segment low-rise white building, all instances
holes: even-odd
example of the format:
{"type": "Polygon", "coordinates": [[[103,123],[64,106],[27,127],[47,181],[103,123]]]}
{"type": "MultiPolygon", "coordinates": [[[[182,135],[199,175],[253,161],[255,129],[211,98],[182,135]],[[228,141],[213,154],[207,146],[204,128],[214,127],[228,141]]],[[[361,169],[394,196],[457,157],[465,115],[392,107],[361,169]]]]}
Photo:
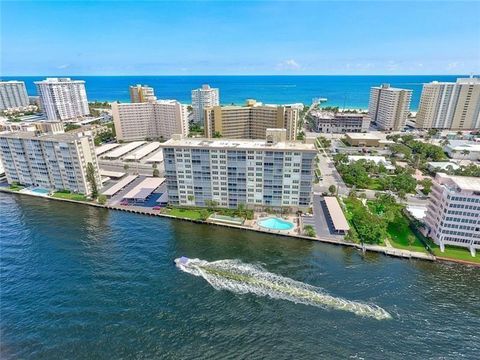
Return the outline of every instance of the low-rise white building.
{"type": "Polygon", "coordinates": [[[480,178],[472,177],[454,176],[450,176],[443,173],[438,173],[433,182],[432,190],[429,196],[429,202],[425,219],[428,230],[428,234],[433,240],[444,251],[445,245],[454,245],[468,248],[473,256],[480,247],[480,178]]]}
{"type": "Polygon", "coordinates": [[[6,175],[9,184],[18,183],[27,186],[36,186],[51,190],[65,190],[90,195],[93,189],[87,178],[87,167],[92,163],[96,184],[99,189],[102,184],[94,144],[93,137],[80,134],[68,134],[42,135],[38,136],[33,132],[0,133],[0,155],[6,175]]]}
{"type": "Polygon", "coordinates": [[[369,116],[365,114],[349,113],[336,113],[320,110],[312,111],[309,116],[311,117],[315,125],[314,131],[321,133],[362,133],[368,131],[370,124],[370,120],[369,116]]]}
{"type": "Polygon", "coordinates": [[[349,155],[348,158],[349,163],[354,162],[361,160],[370,161],[374,162],[377,166],[379,165],[383,165],[388,170],[394,170],[395,168],[389,160],[388,160],[383,156],[372,156],[364,155],[366,156],[358,155],[349,155]]]}
{"type": "Polygon", "coordinates": [[[448,145],[444,146],[444,150],[450,158],[454,159],[465,160],[470,160],[475,161],[480,160],[480,143],[474,141],[456,140],[450,140],[448,145]]]}

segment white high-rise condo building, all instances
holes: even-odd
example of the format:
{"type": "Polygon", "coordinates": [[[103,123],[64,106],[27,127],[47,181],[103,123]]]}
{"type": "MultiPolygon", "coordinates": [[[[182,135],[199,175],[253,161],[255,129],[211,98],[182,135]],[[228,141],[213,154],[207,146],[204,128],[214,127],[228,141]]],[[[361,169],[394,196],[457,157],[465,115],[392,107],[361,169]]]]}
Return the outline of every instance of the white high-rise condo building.
{"type": "Polygon", "coordinates": [[[432,191],[429,196],[429,202],[425,219],[429,231],[428,235],[439,245],[443,252],[446,245],[451,245],[467,247],[473,255],[480,247],[480,178],[473,177],[451,176],[438,172],[433,182],[432,191]]]}
{"type": "Polygon", "coordinates": [[[204,117],[204,109],[208,107],[218,106],[220,103],[219,92],[219,88],[212,88],[208,85],[202,85],[202,88],[192,90],[191,94],[192,100],[193,116],[195,122],[203,124],[205,120],[204,117]]]}
{"type": "Polygon", "coordinates": [[[26,89],[24,81],[0,81],[0,110],[15,109],[23,108],[29,106],[29,100],[26,89]]]}
{"type": "Polygon", "coordinates": [[[272,128],[286,129],[286,140],[296,140],[297,125],[299,117],[300,109],[297,105],[265,105],[250,98],[244,106],[217,106],[205,108],[205,134],[207,138],[211,138],[219,136],[231,139],[264,139],[266,134],[266,130],[272,128]]]}
{"type": "Polygon", "coordinates": [[[113,119],[116,131],[117,140],[126,141],[130,141],[150,139],[162,139],[167,140],[174,134],[179,134],[188,135],[188,114],[186,106],[175,100],[159,100],[150,102],[136,103],[112,103],[112,111],[113,119]]]}
{"type": "Polygon", "coordinates": [[[384,84],[381,86],[371,88],[369,105],[369,114],[372,122],[376,123],[381,130],[389,130],[398,131],[402,130],[405,126],[409,111],[412,93],[412,90],[393,88],[388,84],[384,84]]]}
{"type": "Polygon", "coordinates": [[[129,90],[131,102],[134,103],[140,103],[152,101],[156,100],[156,98],[154,94],[154,90],[153,88],[146,85],[137,85],[135,86],[130,86],[129,90]]]}
{"type": "Polygon", "coordinates": [[[89,163],[93,165],[95,181],[99,189],[102,185],[93,138],[80,134],[70,134],[66,133],[53,135],[37,135],[33,132],[0,133],[0,156],[2,160],[8,183],[17,183],[28,186],[38,186],[45,189],[54,190],[65,190],[90,195],[93,189],[87,178],[87,168],[89,163]]]}
{"type": "Polygon", "coordinates": [[[37,92],[40,98],[41,107],[48,120],[74,120],[89,115],[89,110],[87,97],[85,87],[85,81],[81,80],[72,80],[69,78],[47,78],[46,80],[35,82],[37,88],[37,92]]]}
{"type": "Polygon", "coordinates": [[[206,139],[174,137],[161,145],[164,152],[165,175],[167,182],[169,201],[173,204],[183,206],[208,206],[209,201],[214,201],[219,207],[236,208],[241,204],[251,208],[271,207],[275,208],[288,207],[305,210],[311,206],[314,159],[317,153],[313,144],[285,142],[285,130],[273,129],[267,132],[267,140],[244,140],[206,139]]]}
{"type": "Polygon", "coordinates": [[[424,85],[416,118],[416,127],[423,129],[437,128],[438,129],[453,129],[457,130],[480,129],[480,78],[460,78],[455,82],[439,82],[435,81],[424,85]]]}

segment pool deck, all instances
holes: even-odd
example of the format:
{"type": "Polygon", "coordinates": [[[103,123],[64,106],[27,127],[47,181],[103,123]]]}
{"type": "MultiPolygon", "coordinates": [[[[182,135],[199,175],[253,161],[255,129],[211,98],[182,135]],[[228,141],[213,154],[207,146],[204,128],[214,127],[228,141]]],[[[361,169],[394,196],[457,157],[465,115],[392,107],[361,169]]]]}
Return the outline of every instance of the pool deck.
{"type": "MultiPolygon", "coordinates": [[[[383,246],[353,243],[336,238],[316,237],[310,237],[300,234],[298,225],[293,229],[288,231],[282,230],[270,230],[263,228],[256,224],[255,220],[266,216],[259,216],[254,220],[246,220],[244,225],[239,225],[222,222],[213,222],[183,218],[161,213],[157,210],[149,208],[138,206],[102,205],[94,202],[78,201],[74,200],[40,196],[11,190],[0,186],[0,192],[23,195],[40,197],[47,200],[60,201],[76,204],[81,204],[106,209],[120,211],[152,216],[157,216],[196,223],[233,228],[246,231],[250,231],[286,237],[320,242],[334,245],[338,245],[352,247],[364,252],[375,252],[390,256],[408,259],[416,259],[434,261],[438,259],[434,255],[406,250],[385,247],[383,246]]],[[[297,224],[296,217],[292,215],[286,217],[295,224],[297,224]]],[[[473,263],[469,263],[469,265],[480,266],[479,264],[473,263]]],[[[456,261],[449,258],[448,261],[456,261]]],[[[444,260],[440,257],[438,260],[444,260]]]]}

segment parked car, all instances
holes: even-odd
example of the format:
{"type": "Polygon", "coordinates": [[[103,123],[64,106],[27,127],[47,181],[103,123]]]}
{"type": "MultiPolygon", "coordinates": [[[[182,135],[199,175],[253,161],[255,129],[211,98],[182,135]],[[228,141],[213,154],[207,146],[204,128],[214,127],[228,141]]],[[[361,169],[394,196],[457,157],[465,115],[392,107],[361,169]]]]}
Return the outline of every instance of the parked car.
{"type": "Polygon", "coordinates": [[[154,210],[161,210],[161,206],[157,206],[159,205],[155,206],[151,209],[154,210]]]}

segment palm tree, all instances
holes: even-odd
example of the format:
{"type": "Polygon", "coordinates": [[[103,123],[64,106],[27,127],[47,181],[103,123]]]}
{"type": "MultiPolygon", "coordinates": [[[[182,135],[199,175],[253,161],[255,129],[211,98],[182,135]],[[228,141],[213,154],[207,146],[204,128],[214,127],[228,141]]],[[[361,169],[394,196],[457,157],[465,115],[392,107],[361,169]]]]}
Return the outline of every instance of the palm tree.
{"type": "Polygon", "coordinates": [[[463,155],[462,160],[462,161],[464,160],[466,156],[470,154],[470,151],[465,149],[461,151],[461,155],[463,155]]]}

